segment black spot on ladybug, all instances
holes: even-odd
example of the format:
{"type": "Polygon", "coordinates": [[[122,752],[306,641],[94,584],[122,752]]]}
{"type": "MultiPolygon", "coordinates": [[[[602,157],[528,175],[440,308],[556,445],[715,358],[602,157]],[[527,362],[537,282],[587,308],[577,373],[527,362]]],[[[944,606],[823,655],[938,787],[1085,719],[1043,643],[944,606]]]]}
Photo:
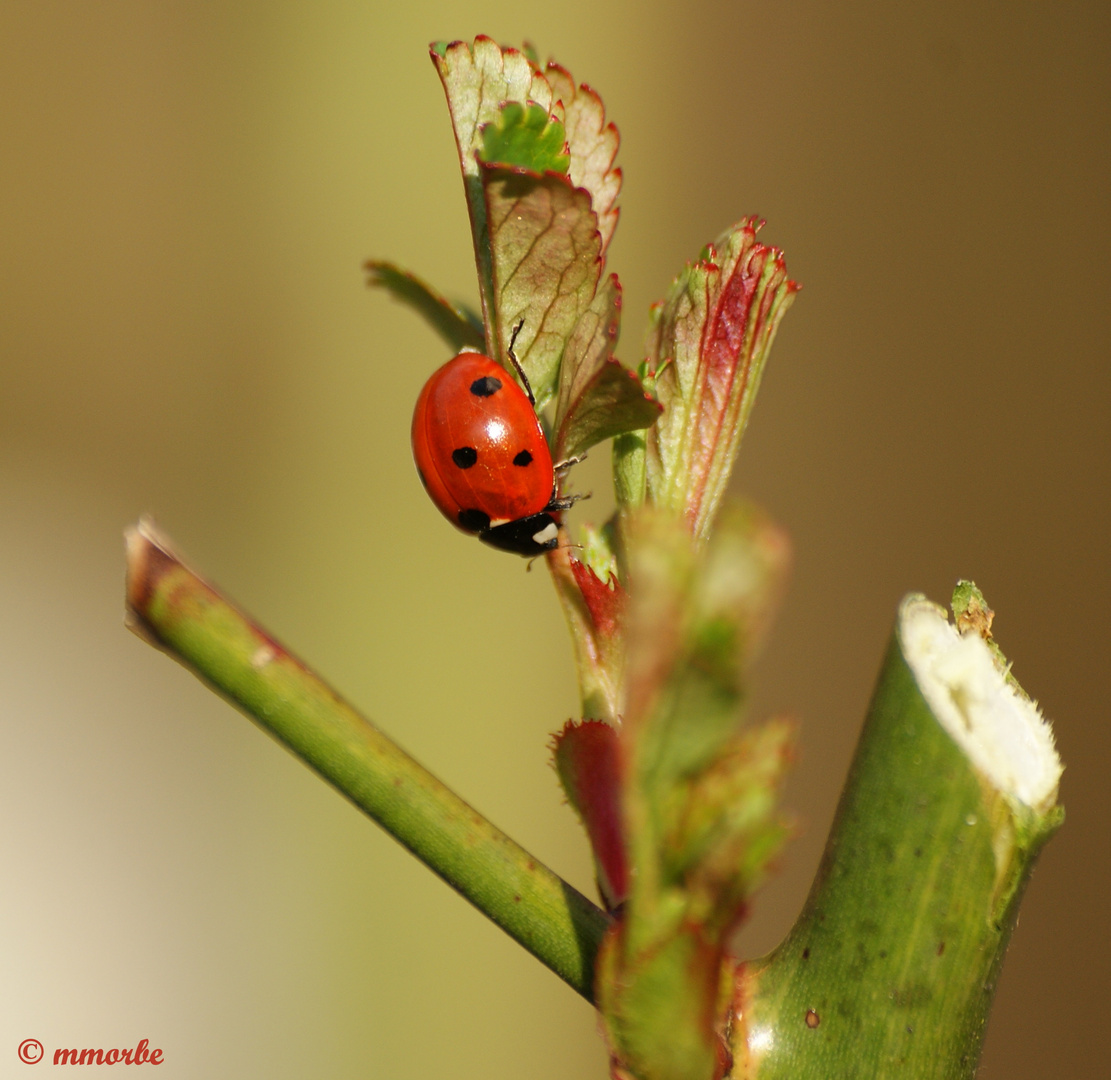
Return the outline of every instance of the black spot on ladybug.
{"type": "Polygon", "coordinates": [[[487,513],[477,509],[466,509],[459,512],[458,517],[458,522],[463,529],[470,532],[481,532],[489,528],[491,519],[487,513]]]}
{"type": "Polygon", "coordinates": [[[490,397],[502,388],[502,383],[497,377],[491,376],[486,376],[472,382],[470,388],[470,392],[476,396],[481,397],[490,397]]]}
{"type": "Polygon", "coordinates": [[[533,458],[532,454],[527,450],[522,450],[514,457],[513,462],[514,465],[520,467],[528,466],[532,462],[533,458]]]}
{"type": "Polygon", "coordinates": [[[474,447],[465,446],[453,450],[451,456],[454,463],[461,469],[468,469],[476,463],[477,459],[477,452],[474,447]]]}

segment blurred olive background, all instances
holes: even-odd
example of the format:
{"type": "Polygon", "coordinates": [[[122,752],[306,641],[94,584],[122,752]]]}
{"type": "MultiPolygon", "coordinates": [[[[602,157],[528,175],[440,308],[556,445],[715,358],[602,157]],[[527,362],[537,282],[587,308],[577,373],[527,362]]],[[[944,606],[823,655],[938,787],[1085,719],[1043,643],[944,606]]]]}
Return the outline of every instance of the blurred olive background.
{"type": "MultiPolygon", "coordinates": [[[[741,215],[758,211],[804,288],[781,331],[734,482],[791,530],[797,565],[780,620],[759,667],[755,712],[797,715],[803,743],[787,798],[800,832],[742,939],[748,954],[769,949],[794,919],[813,873],[899,597],[915,589],[945,602],[957,576],[975,577],[997,611],[996,636],[1057,727],[1069,820],[1040,860],[1000,984],[982,1075],[1104,1077],[1111,1044],[1103,1009],[1111,954],[1107,672],[1111,423],[1108,240],[1111,11],[1105,3],[754,4],[514,3],[69,2],[0,2],[0,211],[4,246],[0,336],[0,1074],[17,1075],[17,1042],[108,1047],[150,1038],[171,1077],[603,1077],[606,1067],[590,1009],[301,765],[191,677],[122,629],[122,527],[149,511],[193,560],[438,774],[583,890],[592,888],[585,845],[547,767],[546,739],[576,708],[566,635],[546,573],[459,536],[440,519],[416,481],[408,446],[410,406],[445,349],[412,315],[363,287],[362,259],[393,257],[460,299],[476,297],[467,222],[443,95],[425,50],[432,38],[530,39],[600,90],[623,135],[624,209],[610,263],[626,284],[624,360],[637,361],[646,307],[700,246],[741,215]]],[[[579,474],[603,513],[604,460],[579,474]]]]}

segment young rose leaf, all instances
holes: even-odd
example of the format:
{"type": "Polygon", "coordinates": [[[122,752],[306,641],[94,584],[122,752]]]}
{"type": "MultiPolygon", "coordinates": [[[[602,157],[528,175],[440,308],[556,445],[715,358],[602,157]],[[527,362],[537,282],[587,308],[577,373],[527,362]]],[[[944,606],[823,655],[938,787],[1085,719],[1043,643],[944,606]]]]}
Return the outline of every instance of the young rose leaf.
{"type": "Polygon", "coordinates": [[[515,326],[524,320],[515,344],[515,355],[525,371],[540,409],[553,395],[565,344],[593,298],[601,272],[600,238],[587,191],[574,187],[566,177],[551,173],[540,175],[483,164],[481,176],[492,255],[493,322],[487,322],[498,359],[504,362],[515,326]]]}
{"type": "Polygon", "coordinates": [[[630,939],[633,929],[627,915],[615,923],[604,940],[596,965],[596,992],[607,1040],[615,1065],[610,1074],[617,1080],[712,1080],[725,1076],[729,1058],[722,1037],[723,964],[721,950],[681,925],[681,906],[676,904],[676,916],[672,923],[673,932],[635,945],[630,939]]]}
{"type": "Polygon", "coordinates": [[[731,508],[720,516],[707,546],[694,544],[685,521],[670,511],[645,505],[626,520],[631,595],[627,623],[627,705],[620,735],[623,817],[629,866],[629,893],[621,919],[608,936],[598,965],[598,991],[607,1030],[619,1062],[631,1076],[659,1078],[713,1077],[720,1062],[727,1003],[721,988],[731,965],[727,944],[749,898],[787,834],[775,807],[788,755],[790,729],[780,724],[740,728],[746,660],[764,622],[783,567],[783,548],[771,526],[750,511],[731,508]]]}
{"type": "Polygon", "coordinates": [[[599,529],[587,524],[580,528],[581,546],[575,558],[571,546],[560,547],[548,555],[548,563],[568,623],[575,654],[583,716],[619,723],[622,712],[621,677],[624,649],[623,622],[627,596],[618,578],[613,531],[608,523],[599,529]]]}
{"type": "Polygon", "coordinates": [[[581,397],[582,389],[613,354],[619,336],[622,301],[622,289],[616,274],[611,274],[599,285],[589,306],[581,315],[566,344],[560,374],[560,384],[555,413],[555,425],[557,432],[572,400],[581,397]]]}
{"type": "Polygon", "coordinates": [[[631,431],[640,431],[655,423],[660,414],[661,405],[645,392],[634,372],[623,367],[617,360],[610,357],[583,388],[581,397],[571,405],[558,434],[557,456],[564,458],[578,455],[601,441],[631,431]]]}
{"type": "MultiPolygon", "coordinates": [[[[639,506],[644,502],[646,493],[646,430],[626,432],[614,438],[612,454],[612,466],[616,501],[619,511],[626,512],[639,506]]],[[[637,366],[637,377],[646,394],[655,398],[657,380],[669,365],[666,360],[661,370],[650,369],[648,360],[644,360],[637,366]]],[[[663,308],[661,304],[654,306],[654,310],[663,308]]]]}
{"type": "Polygon", "coordinates": [[[665,412],[646,438],[646,479],[648,499],[685,516],[695,537],[705,538],[723,494],[776,330],[798,287],[787,276],[781,252],[756,242],[757,221],[750,217],[725,233],[676,279],[663,306],[653,311],[647,350],[657,369],[657,391],[665,412]],[[666,370],[658,370],[665,360],[673,361],[666,370]]]}
{"type": "Polygon", "coordinates": [[[500,47],[490,38],[480,35],[472,42],[433,43],[430,53],[444,86],[464,176],[478,180],[479,170],[476,156],[482,145],[482,128],[497,121],[506,102],[535,103],[543,109],[546,117],[551,112],[552,98],[550,85],[535,65],[519,49],[500,47]]]}
{"type": "Polygon", "coordinates": [[[599,639],[614,640],[620,631],[626,597],[625,592],[615,576],[606,576],[605,570],[600,574],[591,560],[581,560],[571,557],[571,568],[582,595],[593,627],[599,639]]]}
{"type": "Polygon", "coordinates": [[[467,348],[485,351],[486,345],[482,328],[473,315],[452,304],[415,275],[388,262],[372,260],[363,265],[368,274],[368,285],[385,289],[399,301],[409,306],[422,316],[451,348],[457,352],[467,348]]]}
{"type": "Polygon", "coordinates": [[[569,73],[553,61],[548,63],[545,74],[552,91],[553,101],[562,106],[567,143],[570,155],[569,174],[573,185],[587,189],[591,196],[592,206],[597,216],[604,254],[612,237],[618,218],[616,203],[622,180],[621,170],[613,165],[620,143],[617,127],[606,122],[604,106],[599,96],[585,84],[577,86],[569,73]]]}
{"type": "Polygon", "coordinates": [[[630,891],[622,917],[607,936],[597,967],[596,986],[610,1045],[627,1075],[674,1080],[719,1076],[723,1055],[721,1036],[728,1024],[729,1000],[722,987],[734,966],[728,951],[729,940],[753,893],[789,833],[776,810],[778,792],[789,757],[791,728],[779,722],[744,731],[727,753],[691,783],[682,802],[673,807],[672,829],[659,852],[660,865],[647,872],[635,856],[630,864],[630,891]]]}
{"type": "Polygon", "coordinates": [[[744,728],[712,765],[698,775],[685,792],[682,813],[675,816],[662,850],[667,878],[682,882],[688,896],[691,919],[725,942],[750,896],[764,882],[771,864],[790,834],[778,808],[780,790],[792,757],[794,726],[780,720],[744,728]]]}
{"type": "Polygon", "coordinates": [[[550,86],[538,69],[522,52],[512,48],[501,48],[487,36],[479,36],[472,42],[433,43],[430,52],[446,94],[461,165],[479,276],[483,313],[488,338],[494,338],[490,330],[494,321],[494,293],[489,231],[487,227],[486,208],[477,156],[482,144],[482,128],[497,121],[504,102],[535,102],[550,114],[552,103],[550,86]]]}
{"type": "Polygon", "coordinates": [[[612,725],[596,720],[569,721],[553,741],[553,763],[568,800],[579,816],[588,834],[594,855],[599,887],[608,909],[612,910],[624,901],[627,891],[627,868],[620,811],[620,783],[617,734],[612,725]]]}
{"type": "Polygon", "coordinates": [[[632,603],[627,630],[627,678],[629,693],[624,730],[637,763],[636,772],[650,801],[666,800],[671,787],[710,764],[739,727],[746,671],[777,603],[787,571],[789,550],[784,534],[763,515],[743,505],[729,505],[720,516],[707,547],[694,547],[682,523],[672,514],[647,506],[629,520],[627,529],[632,603]]]}
{"type": "Polygon", "coordinates": [[[497,120],[482,127],[482,145],[479,151],[479,159],[482,163],[524,168],[537,173],[552,172],[567,174],[570,161],[569,155],[565,151],[565,136],[563,124],[549,115],[546,109],[535,103],[506,102],[497,120]]]}
{"type": "Polygon", "coordinates": [[[616,275],[611,275],[599,288],[589,308],[582,314],[565,347],[560,370],[560,385],[554,420],[555,436],[553,449],[558,460],[578,456],[597,443],[627,431],[640,430],[655,422],[660,408],[651,396],[646,394],[635,373],[624,368],[611,356],[618,334],[621,304],[621,288],[616,275]]]}

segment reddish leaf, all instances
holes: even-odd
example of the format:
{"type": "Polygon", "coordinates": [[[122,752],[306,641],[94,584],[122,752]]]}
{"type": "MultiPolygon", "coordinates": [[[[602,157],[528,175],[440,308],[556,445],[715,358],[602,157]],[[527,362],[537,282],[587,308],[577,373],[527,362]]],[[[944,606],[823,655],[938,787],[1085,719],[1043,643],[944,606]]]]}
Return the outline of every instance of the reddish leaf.
{"type": "Polygon", "coordinates": [[[545,73],[552,90],[555,112],[562,106],[567,142],[571,158],[570,175],[572,182],[590,192],[593,208],[598,218],[603,256],[617,224],[618,212],[615,204],[621,185],[622,173],[614,164],[620,141],[616,126],[606,122],[604,106],[599,96],[585,84],[576,86],[569,72],[552,61],[546,66],[545,73]]]}
{"type": "Polygon", "coordinates": [[[600,638],[615,639],[620,626],[626,599],[625,591],[615,577],[607,583],[601,580],[591,567],[572,557],[571,568],[584,600],[594,628],[600,638]]]}
{"type": "Polygon", "coordinates": [[[596,720],[585,720],[580,722],[569,721],[561,732],[554,737],[553,761],[569,801],[578,813],[587,831],[594,853],[600,888],[611,911],[624,900],[628,887],[627,868],[620,811],[620,780],[617,733],[609,724],[596,720]]]}
{"type": "Polygon", "coordinates": [[[728,231],[676,279],[662,308],[654,310],[648,352],[659,374],[656,388],[665,412],[647,437],[647,482],[649,499],[685,515],[695,536],[705,537],[727,482],[776,329],[798,286],[787,277],[781,252],[756,242],[757,221],[751,217],[728,231]],[[659,370],[666,360],[673,360],[666,370],[659,370]]]}

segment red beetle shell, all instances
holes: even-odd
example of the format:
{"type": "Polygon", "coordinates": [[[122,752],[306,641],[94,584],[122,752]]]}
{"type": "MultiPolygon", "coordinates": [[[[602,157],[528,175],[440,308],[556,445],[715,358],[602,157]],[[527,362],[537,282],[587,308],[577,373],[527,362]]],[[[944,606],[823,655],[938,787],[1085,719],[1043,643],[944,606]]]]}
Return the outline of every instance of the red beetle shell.
{"type": "Polygon", "coordinates": [[[452,523],[468,533],[483,535],[492,527],[537,515],[550,508],[554,489],[554,466],[541,425],[528,396],[502,366],[480,352],[462,352],[433,373],[425,385],[416,403],[412,428],[413,453],[420,476],[433,502],[452,523]]]}

